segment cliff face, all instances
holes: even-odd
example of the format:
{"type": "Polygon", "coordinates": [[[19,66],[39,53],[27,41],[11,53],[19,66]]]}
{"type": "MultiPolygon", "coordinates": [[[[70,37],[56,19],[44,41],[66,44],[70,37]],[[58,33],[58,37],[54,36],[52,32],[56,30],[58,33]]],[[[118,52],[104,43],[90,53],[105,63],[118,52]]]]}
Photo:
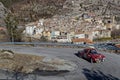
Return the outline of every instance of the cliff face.
{"type": "Polygon", "coordinates": [[[6,16],[8,11],[7,10],[1,2],[0,3],[0,27],[5,25],[4,21],[5,17],[6,16]]]}

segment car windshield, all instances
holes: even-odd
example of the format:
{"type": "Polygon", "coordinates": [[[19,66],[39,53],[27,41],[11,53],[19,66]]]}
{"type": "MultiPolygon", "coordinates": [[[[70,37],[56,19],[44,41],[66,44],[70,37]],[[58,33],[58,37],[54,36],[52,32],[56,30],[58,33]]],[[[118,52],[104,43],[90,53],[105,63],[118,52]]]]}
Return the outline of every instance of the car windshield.
{"type": "Polygon", "coordinates": [[[97,51],[95,50],[91,50],[92,55],[93,54],[97,54],[97,51]]]}

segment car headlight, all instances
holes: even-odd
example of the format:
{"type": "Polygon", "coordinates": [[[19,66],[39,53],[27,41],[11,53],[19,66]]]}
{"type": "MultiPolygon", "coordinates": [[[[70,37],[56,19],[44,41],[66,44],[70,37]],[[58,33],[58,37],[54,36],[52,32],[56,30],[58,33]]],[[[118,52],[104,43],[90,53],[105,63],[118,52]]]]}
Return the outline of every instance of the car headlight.
{"type": "Polygon", "coordinates": [[[95,59],[95,61],[98,61],[100,59],[95,59]]]}

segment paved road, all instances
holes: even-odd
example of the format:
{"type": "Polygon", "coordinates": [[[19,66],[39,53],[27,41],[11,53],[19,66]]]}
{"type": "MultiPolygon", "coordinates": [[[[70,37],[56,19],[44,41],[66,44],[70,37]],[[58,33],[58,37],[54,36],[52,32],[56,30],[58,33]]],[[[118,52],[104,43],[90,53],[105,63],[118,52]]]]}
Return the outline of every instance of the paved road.
{"type": "MultiPolygon", "coordinates": [[[[78,49],[79,50],[81,49],[73,48],[75,49],[69,48],[51,48],[35,47],[18,46],[4,46],[0,45],[0,49],[7,49],[12,50],[16,52],[24,53],[29,54],[42,55],[52,57],[57,57],[74,62],[77,66],[77,67],[74,71],[66,73],[57,74],[53,73],[55,74],[40,75],[34,76],[35,75],[30,75],[26,77],[23,79],[17,79],[20,80],[120,80],[120,55],[118,55],[110,53],[102,52],[103,51],[99,52],[103,54],[107,57],[106,58],[105,62],[100,63],[96,63],[92,64],[89,62],[83,59],[76,56],[75,53],[77,53],[78,49]]],[[[5,79],[7,75],[2,72],[0,72],[0,79],[5,79]]]]}

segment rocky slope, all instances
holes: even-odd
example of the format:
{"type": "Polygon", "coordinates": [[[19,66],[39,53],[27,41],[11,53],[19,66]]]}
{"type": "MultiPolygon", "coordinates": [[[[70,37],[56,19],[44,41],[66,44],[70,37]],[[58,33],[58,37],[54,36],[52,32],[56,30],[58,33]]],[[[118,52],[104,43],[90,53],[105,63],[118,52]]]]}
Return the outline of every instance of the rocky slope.
{"type": "Polygon", "coordinates": [[[5,25],[4,21],[5,17],[6,16],[8,11],[0,1],[0,26],[4,26],[5,25]]]}
{"type": "Polygon", "coordinates": [[[60,13],[58,12],[62,12],[61,10],[63,5],[65,1],[66,0],[23,0],[19,2],[14,3],[16,4],[13,3],[9,8],[14,14],[14,15],[18,17],[19,20],[23,22],[35,21],[39,19],[40,18],[48,18],[53,16],[54,15],[60,13]]]}
{"type": "MultiPolygon", "coordinates": [[[[120,12],[120,7],[119,9],[120,5],[119,7],[120,1],[118,0],[21,0],[23,1],[19,0],[7,0],[7,2],[4,1],[6,0],[0,0],[2,2],[6,5],[9,5],[5,7],[8,7],[10,9],[19,20],[21,22],[25,22],[23,23],[28,22],[35,21],[41,18],[49,18],[55,15],[73,16],[77,16],[76,15],[81,17],[81,15],[85,12],[94,12],[98,15],[110,14],[111,15],[118,15],[120,12]]],[[[3,13],[3,12],[4,11],[0,12],[3,13]]]]}

